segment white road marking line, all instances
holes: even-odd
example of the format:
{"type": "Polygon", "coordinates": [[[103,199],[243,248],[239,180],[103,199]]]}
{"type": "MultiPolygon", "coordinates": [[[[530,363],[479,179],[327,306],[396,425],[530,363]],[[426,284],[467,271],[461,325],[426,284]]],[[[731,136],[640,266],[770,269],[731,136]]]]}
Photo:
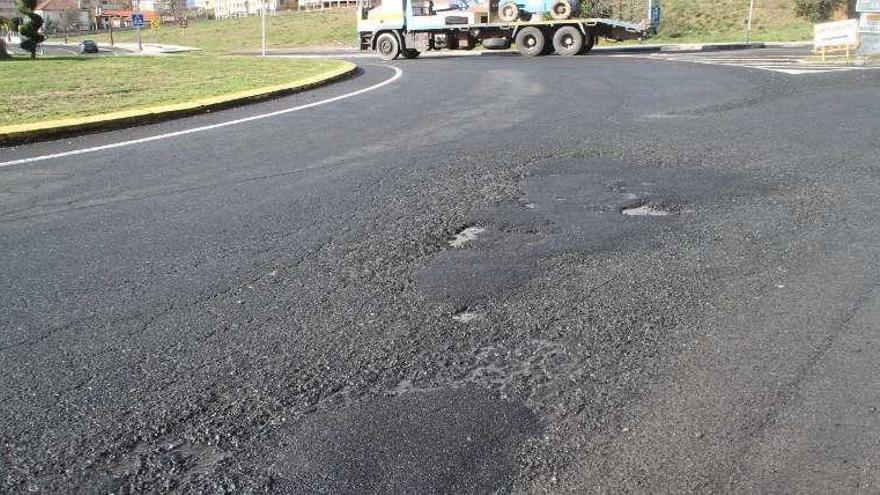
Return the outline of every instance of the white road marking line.
{"type": "Polygon", "coordinates": [[[118,148],[181,136],[274,117],[338,101],[360,95],[380,88],[392,83],[401,77],[403,73],[398,67],[387,65],[380,66],[393,69],[395,73],[392,77],[372,86],[338,96],[299,106],[215,124],[208,125],[142,138],[75,150],[20,159],[0,163],[0,168],[16,165],[38,162],[52,159],[78,155],[118,148]]]}
{"type": "Polygon", "coordinates": [[[756,66],[755,68],[776,72],[794,75],[814,74],[860,70],[858,67],[836,68],[829,67],[815,68],[791,68],[769,67],[762,67],[756,66]]]}
{"type": "MultiPolygon", "coordinates": [[[[789,57],[770,57],[765,59],[748,57],[736,58],[702,56],[651,54],[646,58],[678,62],[686,62],[700,64],[768,71],[793,75],[805,75],[835,72],[880,69],[880,67],[850,66],[846,65],[824,64],[815,60],[800,58],[796,56],[789,57]]],[[[638,57],[637,55],[623,55],[625,56],[638,57]]]]}

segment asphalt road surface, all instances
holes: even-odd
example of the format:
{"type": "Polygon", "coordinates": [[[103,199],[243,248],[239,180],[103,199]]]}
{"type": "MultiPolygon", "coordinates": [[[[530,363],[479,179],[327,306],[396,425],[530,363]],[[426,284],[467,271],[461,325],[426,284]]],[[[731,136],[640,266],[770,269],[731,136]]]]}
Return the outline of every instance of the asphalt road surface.
{"type": "Polygon", "coordinates": [[[399,61],[392,67],[365,60],[358,77],[321,89],[248,107],[143,127],[0,150],[0,491],[369,493],[618,492],[877,493],[880,489],[880,238],[880,70],[799,74],[675,59],[593,56],[582,58],[477,57],[399,61]],[[286,113],[227,123],[367,90],[286,113]]]}

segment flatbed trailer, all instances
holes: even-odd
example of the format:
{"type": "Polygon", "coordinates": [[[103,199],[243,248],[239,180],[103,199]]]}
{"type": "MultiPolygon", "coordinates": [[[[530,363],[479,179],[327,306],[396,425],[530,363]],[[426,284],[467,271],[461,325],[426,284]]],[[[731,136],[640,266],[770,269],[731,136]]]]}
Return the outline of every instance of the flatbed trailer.
{"type": "MultiPolygon", "coordinates": [[[[515,5],[516,13],[507,12],[506,18],[516,15],[517,21],[499,21],[499,0],[478,0],[474,3],[463,0],[465,8],[454,0],[437,0],[437,2],[450,2],[438,7],[433,0],[360,0],[357,8],[359,45],[362,51],[373,51],[386,60],[418,57],[422,52],[444,50],[470,50],[480,46],[486,49],[508,49],[515,43],[517,51],[526,56],[536,56],[554,53],[565,56],[585,54],[591,50],[597,38],[601,37],[617,41],[644,39],[656,33],[660,19],[659,0],[646,0],[646,19],[638,23],[603,17],[591,18],[574,17],[573,0],[550,0],[550,12],[530,13],[521,10],[525,5],[515,5]],[[568,6],[561,13],[555,10],[558,5],[568,6]],[[568,18],[553,19],[553,15],[567,15],[568,18]]],[[[511,5],[514,0],[501,0],[503,9],[511,5]]]]}

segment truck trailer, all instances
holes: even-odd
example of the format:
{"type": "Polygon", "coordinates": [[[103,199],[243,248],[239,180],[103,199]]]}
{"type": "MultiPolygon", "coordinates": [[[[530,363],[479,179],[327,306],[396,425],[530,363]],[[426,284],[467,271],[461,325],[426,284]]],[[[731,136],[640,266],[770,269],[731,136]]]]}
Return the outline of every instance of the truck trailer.
{"type": "MultiPolygon", "coordinates": [[[[507,49],[514,45],[520,54],[531,57],[555,53],[565,56],[585,54],[591,50],[597,38],[602,37],[617,41],[644,39],[656,34],[660,20],[660,0],[635,0],[640,4],[646,2],[637,10],[644,15],[641,21],[626,20],[609,16],[589,16],[597,12],[594,5],[589,10],[577,0],[358,0],[357,25],[360,50],[376,52],[382,59],[393,60],[402,57],[410,59],[418,57],[422,52],[444,50],[471,50],[480,46],[488,50],[507,49]]],[[[604,14],[612,13],[611,9],[600,10],[604,14]]]]}

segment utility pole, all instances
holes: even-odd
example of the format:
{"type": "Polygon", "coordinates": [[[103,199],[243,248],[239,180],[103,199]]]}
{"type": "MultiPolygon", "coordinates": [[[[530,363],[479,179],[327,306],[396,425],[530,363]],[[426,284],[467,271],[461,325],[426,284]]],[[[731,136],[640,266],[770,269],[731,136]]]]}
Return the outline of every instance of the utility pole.
{"type": "Polygon", "coordinates": [[[752,29],[752,25],[754,5],[754,0],[750,0],[749,12],[748,16],[747,27],[747,38],[746,43],[750,43],[751,39],[752,29]]]}

